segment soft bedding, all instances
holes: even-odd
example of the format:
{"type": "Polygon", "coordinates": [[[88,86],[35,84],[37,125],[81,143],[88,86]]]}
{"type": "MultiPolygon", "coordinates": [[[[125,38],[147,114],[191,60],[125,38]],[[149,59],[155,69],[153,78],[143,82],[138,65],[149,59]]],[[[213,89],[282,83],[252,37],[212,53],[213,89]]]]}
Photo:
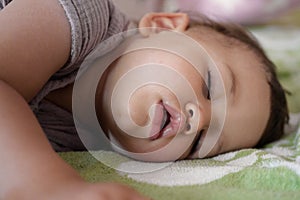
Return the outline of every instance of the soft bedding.
{"type": "Polygon", "coordinates": [[[60,154],[68,162],[87,180],[92,182],[99,181],[118,181],[134,187],[142,193],[156,200],[209,199],[219,199],[226,200],[241,199],[245,200],[249,199],[274,199],[287,200],[300,199],[300,128],[297,131],[284,137],[280,140],[261,149],[247,149],[223,154],[209,159],[189,160],[175,162],[168,165],[160,170],[146,173],[129,173],[123,172],[134,165],[138,169],[145,167],[145,165],[160,165],[152,163],[144,163],[128,159],[113,152],[103,151],[97,152],[98,156],[104,159],[114,160],[115,166],[118,170],[112,169],[101,163],[93,157],[87,152],[73,152],[60,154]]]}
{"type": "MultiPolygon", "coordinates": [[[[124,173],[128,167],[135,167],[139,169],[143,168],[148,165],[160,165],[152,163],[144,163],[131,160],[113,152],[103,151],[95,152],[104,159],[114,161],[114,167],[120,169],[118,170],[108,167],[97,160],[87,152],[76,152],[62,153],[61,156],[69,163],[87,180],[92,182],[101,181],[118,181],[129,185],[135,188],[142,193],[157,200],[217,199],[246,199],[276,199],[285,200],[300,199],[300,127],[296,130],[286,135],[278,141],[268,145],[261,149],[246,149],[223,154],[209,159],[189,160],[174,162],[161,169],[153,172],[143,173],[124,173]]],[[[264,26],[251,29],[260,41],[270,57],[279,67],[279,75],[283,85],[294,94],[288,97],[289,104],[292,112],[300,112],[300,66],[300,28],[276,26],[264,26]]]]}

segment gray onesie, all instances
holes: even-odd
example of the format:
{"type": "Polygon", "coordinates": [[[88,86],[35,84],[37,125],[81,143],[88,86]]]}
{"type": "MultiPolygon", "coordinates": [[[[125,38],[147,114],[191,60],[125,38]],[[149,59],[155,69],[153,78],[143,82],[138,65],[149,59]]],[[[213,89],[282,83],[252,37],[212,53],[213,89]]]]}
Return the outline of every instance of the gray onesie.
{"type": "MultiPolygon", "coordinates": [[[[65,86],[71,83],[75,80],[78,69],[83,60],[95,47],[99,43],[113,35],[126,30],[128,26],[128,21],[122,13],[118,10],[116,8],[110,0],[58,0],[65,11],[67,17],[71,26],[72,43],[71,54],[68,61],[57,73],[53,75],[37,95],[29,104],[36,115],[42,127],[53,147],[57,151],[69,151],[84,150],[84,148],[76,132],[76,131],[71,113],[44,99],[47,94],[52,91],[65,86]]],[[[0,0],[0,10],[4,8],[11,0],[0,0]]]]}

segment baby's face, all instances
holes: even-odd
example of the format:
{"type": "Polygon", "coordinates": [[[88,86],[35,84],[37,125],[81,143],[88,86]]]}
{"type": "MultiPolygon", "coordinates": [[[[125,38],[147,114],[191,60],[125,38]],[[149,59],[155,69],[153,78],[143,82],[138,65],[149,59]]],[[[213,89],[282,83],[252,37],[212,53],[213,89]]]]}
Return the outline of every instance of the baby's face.
{"type": "MultiPolygon", "coordinates": [[[[182,57],[164,50],[152,49],[142,49],[125,54],[112,64],[107,74],[100,100],[102,105],[99,111],[103,115],[99,117],[104,130],[110,130],[110,135],[125,150],[142,156],[132,156],[138,159],[153,161],[170,161],[187,158],[192,155],[197,143],[202,144],[205,139],[208,128],[213,125],[211,108],[212,104],[210,90],[207,86],[221,84],[216,80],[217,75],[211,73],[207,64],[208,56],[204,54],[194,58],[199,60],[201,68],[196,70],[194,66],[182,57]],[[113,112],[110,105],[114,90],[114,86],[123,78],[141,66],[150,64],[157,67],[168,68],[165,72],[161,70],[162,75],[171,84],[176,84],[180,78],[188,81],[190,87],[194,92],[194,96],[188,93],[188,89],[182,88],[174,92],[171,88],[153,81],[146,84],[134,86],[135,82],[131,81],[135,90],[129,94],[130,98],[123,105],[117,106],[113,112]],[[128,115],[132,122],[138,126],[132,126],[121,120],[128,115]],[[176,77],[171,73],[167,73],[168,69],[178,73],[181,77],[176,77]],[[135,127],[149,127],[144,132],[135,127]],[[113,116],[118,116],[121,122],[116,122],[113,116]],[[119,127],[120,123],[124,125],[126,130],[119,127]],[[178,97],[184,99],[181,103],[178,97]]],[[[268,121],[270,104],[270,92],[264,71],[257,57],[250,51],[241,47],[230,48],[219,42],[225,38],[209,29],[203,29],[200,34],[193,31],[184,32],[202,45],[214,61],[223,80],[225,92],[220,95],[226,96],[226,114],[221,133],[213,146],[206,156],[213,156],[225,152],[242,148],[253,147],[259,140],[268,121]]],[[[141,70],[137,76],[143,79],[149,75],[146,70],[141,70]]],[[[143,39],[148,40],[156,35],[143,39]]],[[[185,50],[190,51],[187,46],[185,50]]]]}

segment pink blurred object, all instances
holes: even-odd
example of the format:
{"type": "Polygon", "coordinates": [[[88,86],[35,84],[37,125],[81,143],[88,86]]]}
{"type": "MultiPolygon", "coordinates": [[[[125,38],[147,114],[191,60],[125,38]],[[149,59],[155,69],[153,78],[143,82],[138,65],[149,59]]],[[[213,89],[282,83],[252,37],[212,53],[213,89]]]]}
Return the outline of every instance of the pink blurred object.
{"type": "Polygon", "coordinates": [[[292,9],[300,6],[300,0],[177,0],[178,2],[179,9],[183,11],[196,11],[204,14],[208,16],[213,19],[220,21],[228,21],[243,24],[255,24],[267,22],[269,20],[277,17],[283,14],[292,9]]]}

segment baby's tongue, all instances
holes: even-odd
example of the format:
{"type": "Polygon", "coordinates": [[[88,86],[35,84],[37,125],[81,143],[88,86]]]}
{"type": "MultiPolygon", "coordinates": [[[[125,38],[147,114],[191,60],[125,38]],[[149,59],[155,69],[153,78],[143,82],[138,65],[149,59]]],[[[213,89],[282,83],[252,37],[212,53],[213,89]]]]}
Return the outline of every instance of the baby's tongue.
{"type": "Polygon", "coordinates": [[[162,127],[161,128],[163,117],[164,119],[164,109],[163,105],[159,104],[155,104],[153,118],[152,117],[152,122],[149,137],[150,139],[154,139],[158,138],[162,127]]]}

